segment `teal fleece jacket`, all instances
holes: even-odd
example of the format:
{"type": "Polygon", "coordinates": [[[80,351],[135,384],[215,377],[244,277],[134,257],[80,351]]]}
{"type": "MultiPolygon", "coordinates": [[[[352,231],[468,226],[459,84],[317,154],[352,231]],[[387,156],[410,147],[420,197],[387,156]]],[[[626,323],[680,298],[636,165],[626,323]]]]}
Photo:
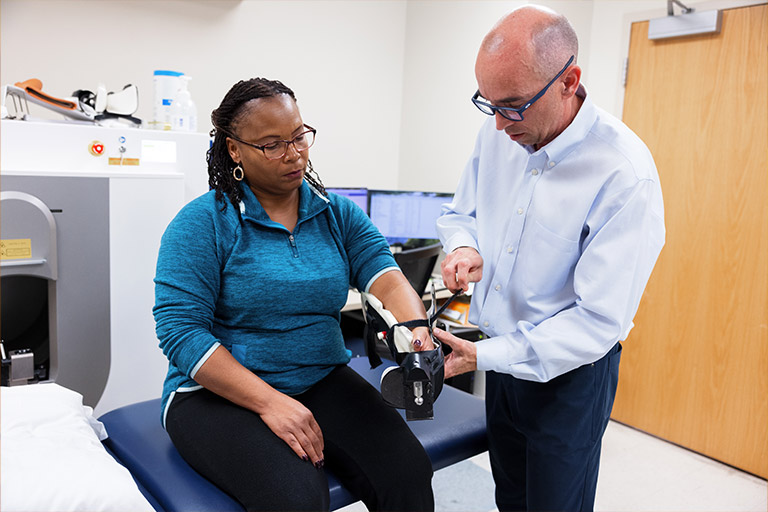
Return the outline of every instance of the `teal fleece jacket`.
{"type": "Polygon", "coordinates": [[[397,268],[386,241],[363,211],[348,199],[332,194],[325,199],[305,182],[301,185],[298,223],[292,232],[270,219],[252,192],[245,184],[240,185],[244,196],[238,211],[229,201],[216,201],[213,190],[187,204],[170,223],[162,238],[156,270],[154,315],[160,347],[170,362],[162,394],[163,419],[174,394],[201,388],[194,380],[195,374],[215,349],[222,345],[242,364],[279,391],[291,395],[302,393],[324,377],[336,366],[349,362],[350,354],[345,348],[339,322],[341,309],[346,302],[349,285],[365,291],[381,273],[397,268]]]}

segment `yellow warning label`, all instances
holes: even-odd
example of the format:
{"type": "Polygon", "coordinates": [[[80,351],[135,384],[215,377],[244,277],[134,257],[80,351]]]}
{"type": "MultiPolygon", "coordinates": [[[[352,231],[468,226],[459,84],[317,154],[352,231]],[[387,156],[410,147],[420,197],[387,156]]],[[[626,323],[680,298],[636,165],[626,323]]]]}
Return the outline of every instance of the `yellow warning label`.
{"type": "Polygon", "coordinates": [[[140,159],[136,158],[128,158],[110,157],[108,161],[109,166],[110,165],[136,166],[140,166],[140,159]]]}
{"type": "Polygon", "coordinates": [[[4,239],[0,241],[0,260],[15,259],[26,259],[31,258],[32,254],[31,247],[31,239],[4,239]]]}

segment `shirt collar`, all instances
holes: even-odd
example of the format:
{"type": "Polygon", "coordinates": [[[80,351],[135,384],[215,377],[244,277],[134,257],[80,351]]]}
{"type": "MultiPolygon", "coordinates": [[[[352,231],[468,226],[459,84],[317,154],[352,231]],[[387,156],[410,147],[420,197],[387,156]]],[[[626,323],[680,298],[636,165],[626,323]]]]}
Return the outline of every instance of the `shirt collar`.
{"type": "MultiPolygon", "coordinates": [[[[304,180],[299,188],[299,204],[298,221],[300,222],[315,215],[328,207],[328,200],[312,187],[304,180]]],[[[242,194],[242,199],[240,203],[240,211],[243,217],[262,223],[271,222],[271,220],[251,189],[244,180],[239,183],[242,194]]]]}
{"type": "Polygon", "coordinates": [[[577,90],[576,95],[583,98],[584,100],[578,112],[570,124],[554,139],[547,145],[535,152],[529,145],[525,148],[532,154],[544,152],[551,161],[560,161],[566,156],[582,142],[589,132],[597,119],[597,111],[582,83],[577,90]]]}

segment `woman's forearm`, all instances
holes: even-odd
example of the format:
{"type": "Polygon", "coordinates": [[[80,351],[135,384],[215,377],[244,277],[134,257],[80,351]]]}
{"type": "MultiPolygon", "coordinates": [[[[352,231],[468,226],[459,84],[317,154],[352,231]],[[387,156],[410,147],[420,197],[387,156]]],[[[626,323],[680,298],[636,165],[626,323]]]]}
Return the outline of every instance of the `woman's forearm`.
{"type": "Polygon", "coordinates": [[[224,346],[219,346],[200,368],[194,377],[195,381],[211,391],[241,406],[259,414],[263,412],[270,400],[277,391],[264,381],[239,363],[224,346]]]}
{"type": "MultiPolygon", "coordinates": [[[[419,319],[427,319],[426,311],[422,299],[418,295],[402,273],[398,271],[391,271],[383,274],[370,286],[369,291],[381,301],[384,308],[391,312],[399,322],[404,322],[419,319]]],[[[414,336],[414,347],[418,350],[434,348],[427,327],[421,327],[412,329],[414,336]],[[416,343],[417,339],[421,344],[416,343]]]]}

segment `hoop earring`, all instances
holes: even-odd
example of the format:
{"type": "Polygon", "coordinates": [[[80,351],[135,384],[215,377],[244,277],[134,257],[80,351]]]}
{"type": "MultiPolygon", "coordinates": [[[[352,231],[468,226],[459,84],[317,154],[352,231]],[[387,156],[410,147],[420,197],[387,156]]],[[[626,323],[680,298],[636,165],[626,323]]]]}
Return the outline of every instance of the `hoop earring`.
{"type": "Polygon", "coordinates": [[[243,169],[239,163],[233,170],[232,173],[233,177],[237,182],[242,181],[244,177],[244,173],[243,169]]]}

